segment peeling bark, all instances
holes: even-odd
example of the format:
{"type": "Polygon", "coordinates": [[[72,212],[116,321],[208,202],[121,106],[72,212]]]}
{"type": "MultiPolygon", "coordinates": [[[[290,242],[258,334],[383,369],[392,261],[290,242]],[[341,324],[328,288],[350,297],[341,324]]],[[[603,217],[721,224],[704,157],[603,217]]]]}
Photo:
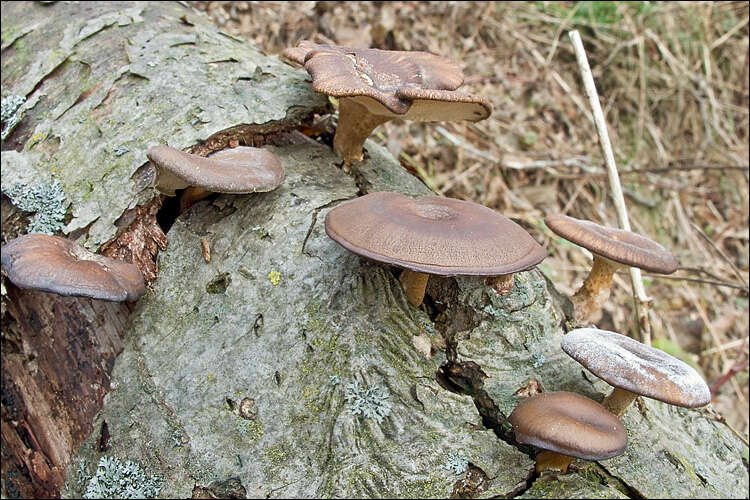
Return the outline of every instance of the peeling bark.
{"type": "Polygon", "coordinates": [[[3,453],[2,470],[4,494],[26,497],[57,497],[64,480],[64,470],[75,450],[93,432],[92,421],[110,387],[110,375],[116,355],[121,352],[131,306],[86,298],[64,297],[49,293],[22,290],[6,280],[6,310],[2,320],[2,445],[3,453]]]}

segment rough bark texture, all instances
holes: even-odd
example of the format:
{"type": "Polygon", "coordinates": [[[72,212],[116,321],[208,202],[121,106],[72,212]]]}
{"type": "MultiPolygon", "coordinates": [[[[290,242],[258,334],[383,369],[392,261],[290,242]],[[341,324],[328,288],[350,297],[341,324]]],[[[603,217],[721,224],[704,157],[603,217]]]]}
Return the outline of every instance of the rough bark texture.
{"type": "MultiPolygon", "coordinates": [[[[2,4],[2,96],[17,95],[27,99],[16,113],[21,119],[2,145],[2,188],[21,182],[30,185],[58,180],[66,193],[68,210],[66,233],[92,249],[99,248],[106,255],[138,264],[148,283],[156,279],[156,254],[167,242],[155,219],[162,200],[149,185],[151,175],[145,155],[147,146],[162,143],[206,153],[224,146],[231,140],[253,145],[269,135],[290,129],[327,103],[308,88],[305,74],[264,56],[243,42],[221,33],[204,17],[175,3],[72,3],[10,2],[2,4]]],[[[2,300],[2,459],[3,494],[11,496],[55,496],[64,482],[64,468],[73,452],[92,431],[92,418],[101,406],[115,357],[121,350],[132,307],[20,290],[6,282],[7,293],[2,300]]],[[[3,241],[22,233],[27,220],[3,195],[3,241]]]]}
{"type": "MultiPolygon", "coordinates": [[[[631,440],[625,455],[596,464],[575,460],[567,474],[534,476],[534,450],[516,444],[504,418],[519,402],[514,392],[535,377],[546,389],[575,391],[601,401],[609,389],[559,349],[564,319],[558,311],[571,309],[537,270],[516,274],[512,292],[501,298],[478,278],[430,278],[424,310],[408,306],[394,269],[363,260],[328,239],[323,226],[326,213],[340,202],[371,191],[392,190],[418,196],[428,190],[401,168],[385,150],[367,142],[365,160],[348,175],[338,166],[342,161],[324,144],[300,144],[274,148],[288,175],[279,189],[263,194],[226,196],[198,202],[178,218],[167,235],[168,247],[158,255],[158,279],[138,303],[111,377],[111,389],[93,423],[93,430],[69,465],[64,497],[81,495],[102,454],[132,460],[163,479],[161,497],[188,497],[231,484],[232,490],[253,497],[327,496],[344,497],[547,496],[562,497],[747,496],[748,476],[740,442],[722,425],[708,418],[705,412],[677,409],[649,400],[632,406],[623,418],[631,440]],[[380,395],[370,406],[381,411],[377,419],[355,412],[366,388],[380,395]],[[428,360],[414,347],[413,337],[426,335],[443,348],[428,360]],[[204,261],[201,238],[208,240],[212,260],[204,261]],[[467,458],[467,469],[456,465],[455,454],[467,458]],[[108,443],[102,448],[101,428],[107,428],[108,443]]],[[[107,117],[132,115],[136,93],[147,108],[105,133],[110,146],[128,137],[130,164],[115,168],[106,192],[85,197],[74,187],[93,172],[81,172],[64,139],[52,154],[27,145],[53,118],[25,119],[13,135],[21,150],[3,161],[3,178],[18,179],[48,171],[33,162],[43,154],[67,189],[74,217],[68,231],[92,224],[79,238],[94,247],[116,235],[115,223],[128,208],[154,197],[137,180],[147,146],[173,134],[169,144],[183,149],[217,137],[232,138],[220,132],[244,123],[275,123],[321,102],[307,90],[304,74],[211,29],[203,18],[174,4],[118,6],[113,9],[138,9],[140,18],[101,32],[125,30],[128,52],[154,47],[145,59],[132,55],[126,63],[148,72],[155,55],[174,64],[163,52],[185,50],[185,34],[193,33],[190,57],[182,61],[183,78],[125,78],[131,85],[126,92],[113,91],[106,100],[107,117]],[[267,120],[257,121],[232,115],[246,103],[261,101],[267,120]],[[263,68],[252,84],[230,93],[249,66],[263,68]],[[224,100],[225,115],[193,90],[194,84],[224,100]],[[208,125],[189,112],[196,104],[213,110],[208,125]],[[208,63],[231,49],[238,62],[208,63]],[[120,189],[130,194],[125,203],[113,196],[120,189]],[[31,174],[18,170],[17,165],[29,165],[31,174]],[[157,103],[168,93],[164,110],[157,103]],[[179,20],[185,12],[192,26],[179,20]]],[[[28,4],[13,19],[20,34],[41,8],[68,9],[62,2],[50,7],[28,4]]],[[[68,125],[90,151],[97,151],[85,120],[68,125]]],[[[32,33],[8,43],[3,8],[3,86],[8,52],[32,33]]],[[[63,117],[88,115],[74,105],[63,117]]],[[[4,475],[4,495],[13,496],[4,475]]]]}

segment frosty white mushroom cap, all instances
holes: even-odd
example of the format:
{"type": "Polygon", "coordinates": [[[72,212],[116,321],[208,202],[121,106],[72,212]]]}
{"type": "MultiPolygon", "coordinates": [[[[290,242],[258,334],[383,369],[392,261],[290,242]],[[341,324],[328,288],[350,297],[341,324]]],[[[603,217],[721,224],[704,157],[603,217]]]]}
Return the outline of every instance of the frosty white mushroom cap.
{"type": "Polygon", "coordinates": [[[611,385],[631,392],[674,405],[691,408],[703,406],[710,402],[711,396],[708,386],[698,373],[687,364],[660,350],[643,344],[631,338],[614,332],[592,328],[582,328],[571,331],[563,337],[561,344],[562,349],[591,372],[611,385]]]}

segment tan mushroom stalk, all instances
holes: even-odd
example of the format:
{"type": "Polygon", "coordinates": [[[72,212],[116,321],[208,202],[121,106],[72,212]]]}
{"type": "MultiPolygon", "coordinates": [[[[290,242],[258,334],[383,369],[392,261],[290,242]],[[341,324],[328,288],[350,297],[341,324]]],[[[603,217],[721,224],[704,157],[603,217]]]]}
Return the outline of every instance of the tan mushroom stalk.
{"type": "Polygon", "coordinates": [[[536,456],[536,472],[541,473],[547,470],[567,471],[569,465],[574,457],[589,460],[603,460],[622,454],[627,446],[627,436],[623,423],[601,405],[590,399],[578,394],[567,392],[550,392],[530,397],[519,404],[509,416],[509,420],[514,428],[516,439],[519,443],[531,445],[545,450],[536,456]]]}
{"type": "Polygon", "coordinates": [[[333,144],[334,149],[344,160],[345,168],[363,158],[363,144],[377,126],[395,118],[422,121],[454,121],[459,120],[478,121],[488,117],[492,110],[489,102],[481,97],[454,91],[463,84],[464,75],[455,63],[436,55],[424,52],[390,51],[374,49],[352,49],[340,46],[320,45],[304,41],[294,48],[286,49],[283,54],[286,58],[303,65],[312,77],[314,91],[339,98],[339,121],[333,144]]]}
{"type": "Polygon", "coordinates": [[[434,196],[425,196],[413,199],[397,193],[377,192],[340,204],[328,213],[325,223],[326,232],[335,241],[353,253],[380,262],[403,268],[400,279],[409,303],[416,307],[422,303],[429,275],[450,276],[492,276],[505,275],[530,269],[546,257],[546,251],[527,232],[509,219],[486,207],[470,202],[434,196]]]}
{"type": "Polygon", "coordinates": [[[602,226],[593,222],[576,219],[562,214],[558,214],[545,217],[545,224],[554,232],[565,239],[591,251],[594,257],[591,271],[580,288],[571,298],[574,305],[576,325],[582,326],[592,323],[609,296],[614,273],[621,267],[630,266],[661,274],[672,274],[678,267],[677,261],[669,251],[654,241],[629,231],[602,226]]]}
{"type": "Polygon", "coordinates": [[[145,293],[145,284],[141,272],[135,265],[92,253],[73,241],[61,237],[42,234],[27,234],[12,240],[2,247],[0,259],[10,281],[21,288],[54,293],[65,296],[81,296],[112,301],[134,301],[145,293]]]}
{"type": "Polygon", "coordinates": [[[153,146],[145,153],[156,169],[155,188],[169,196],[176,196],[176,190],[186,189],[181,205],[184,208],[212,193],[242,194],[271,191],[280,185],[284,178],[284,169],[279,159],[271,152],[261,148],[239,147],[219,151],[207,157],[203,157],[184,152],[168,146],[153,146]]]}
{"type": "Polygon", "coordinates": [[[629,337],[613,332],[591,328],[574,329],[564,336],[560,346],[565,352],[595,375],[616,388],[605,398],[603,405],[617,416],[622,417],[635,398],[640,395],[678,406],[692,408],[703,406],[709,403],[711,398],[710,390],[705,382],[695,370],[683,362],[658,349],[643,344],[629,337]]]}

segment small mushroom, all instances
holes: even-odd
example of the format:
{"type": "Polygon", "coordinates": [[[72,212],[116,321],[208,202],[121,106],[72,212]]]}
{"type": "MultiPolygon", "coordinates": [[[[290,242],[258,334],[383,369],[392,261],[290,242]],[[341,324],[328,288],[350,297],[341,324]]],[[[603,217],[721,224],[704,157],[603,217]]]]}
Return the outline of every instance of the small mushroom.
{"type": "Polygon", "coordinates": [[[620,267],[629,266],[661,274],[671,274],[677,269],[678,263],[672,254],[660,244],[630,231],[607,227],[588,221],[576,219],[562,214],[556,214],[545,217],[545,224],[554,232],[563,238],[587,249],[593,253],[593,263],[591,271],[581,287],[571,298],[575,311],[575,320],[577,325],[589,325],[609,296],[613,275],[620,267]]]}
{"type": "Polygon", "coordinates": [[[145,293],[144,279],[140,271],[135,265],[94,254],[75,242],[61,237],[42,234],[26,234],[12,240],[1,248],[1,261],[9,279],[20,288],[44,291],[66,296],[82,296],[113,301],[134,301],[145,293]]]}
{"type": "Polygon", "coordinates": [[[414,199],[397,193],[376,192],[342,203],[327,214],[325,228],[329,237],[353,253],[380,262],[403,268],[400,279],[408,300],[415,307],[421,305],[429,275],[450,276],[494,276],[511,274],[529,269],[543,260],[547,252],[526,231],[509,219],[486,207],[471,202],[434,196],[425,196],[414,199]]]}
{"type": "Polygon", "coordinates": [[[641,395],[673,405],[690,408],[704,406],[710,402],[711,396],[708,386],[698,373],[687,364],[660,350],[641,343],[631,338],[614,332],[590,328],[582,328],[571,331],[562,338],[561,347],[565,352],[595,375],[616,388],[605,399],[602,405],[621,418],[636,396],[641,395]]]}
{"type": "Polygon", "coordinates": [[[536,458],[536,473],[552,470],[566,471],[573,457],[589,460],[603,460],[622,454],[626,448],[627,436],[624,426],[616,417],[601,405],[584,396],[569,392],[551,392],[532,396],[522,401],[507,418],[514,428],[516,440],[520,443],[530,445],[547,450],[538,454],[536,458]]]}
{"type": "MultiPolygon", "coordinates": [[[[157,172],[155,186],[159,191],[169,196],[175,196],[175,190],[191,188],[185,195],[193,202],[203,198],[212,192],[220,193],[241,194],[271,191],[280,185],[284,178],[284,169],[279,159],[272,153],[262,148],[238,147],[219,151],[207,157],[203,157],[184,152],[164,145],[151,147],[146,154],[155,167],[157,172]]],[[[183,206],[189,201],[183,199],[183,206]]]]}
{"type": "Polygon", "coordinates": [[[346,47],[314,44],[303,40],[297,47],[284,50],[283,56],[302,65],[312,75],[314,91],[339,98],[339,121],[333,144],[334,150],[343,158],[346,169],[354,162],[362,160],[364,142],[377,126],[394,118],[422,121],[454,121],[461,120],[478,121],[486,118],[493,112],[490,103],[482,97],[455,91],[463,82],[464,77],[460,68],[453,62],[433,54],[416,51],[392,51],[373,49],[351,49],[346,47]]]}

